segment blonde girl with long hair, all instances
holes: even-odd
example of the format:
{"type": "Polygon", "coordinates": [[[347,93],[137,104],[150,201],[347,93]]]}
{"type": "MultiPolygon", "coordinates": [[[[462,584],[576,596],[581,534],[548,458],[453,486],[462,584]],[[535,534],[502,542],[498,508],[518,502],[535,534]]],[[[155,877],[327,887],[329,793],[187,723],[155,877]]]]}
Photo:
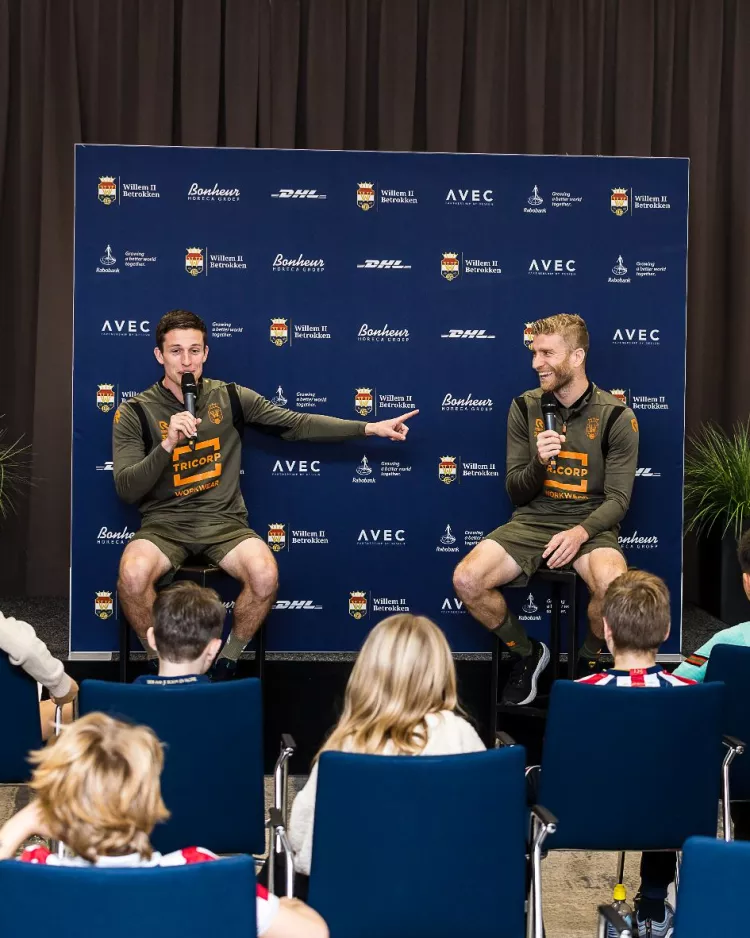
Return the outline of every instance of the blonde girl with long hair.
{"type": "Polygon", "coordinates": [[[465,719],[458,701],[455,667],[449,645],[442,631],[427,617],[398,613],[385,619],[370,632],[358,656],[348,681],[342,714],[336,726],[316,757],[308,781],[293,803],[289,828],[289,838],[295,854],[295,869],[300,874],[309,875],[311,859],[318,756],[328,750],[384,755],[441,755],[483,751],[485,747],[474,729],[465,719]]]}

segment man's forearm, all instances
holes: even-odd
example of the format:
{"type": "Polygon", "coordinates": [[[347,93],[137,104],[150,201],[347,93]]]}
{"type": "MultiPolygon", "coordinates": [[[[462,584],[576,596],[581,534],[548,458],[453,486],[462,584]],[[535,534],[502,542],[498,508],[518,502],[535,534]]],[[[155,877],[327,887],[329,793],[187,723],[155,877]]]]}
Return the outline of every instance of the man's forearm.
{"type": "Polygon", "coordinates": [[[580,524],[586,531],[590,538],[604,531],[614,528],[624,517],[627,511],[627,505],[622,505],[618,500],[609,497],[580,524]]]}
{"type": "Polygon", "coordinates": [[[117,493],[124,501],[130,504],[137,503],[157,485],[165,468],[171,462],[171,453],[167,452],[162,445],[158,445],[140,461],[130,466],[118,468],[115,454],[114,480],[117,493]]]}
{"type": "Polygon", "coordinates": [[[535,454],[527,465],[522,467],[517,467],[509,471],[506,476],[506,491],[514,506],[522,506],[528,503],[541,492],[546,474],[546,466],[541,463],[535,454]]]}
{"type": "Polygon", "coordinates": [[[283,439],[292,441],[301,440],[312,442],[335,442],[365,436],[366,422],[344,419],[316,414],[305,414],[299,423],[282,434],[283,439]]]}

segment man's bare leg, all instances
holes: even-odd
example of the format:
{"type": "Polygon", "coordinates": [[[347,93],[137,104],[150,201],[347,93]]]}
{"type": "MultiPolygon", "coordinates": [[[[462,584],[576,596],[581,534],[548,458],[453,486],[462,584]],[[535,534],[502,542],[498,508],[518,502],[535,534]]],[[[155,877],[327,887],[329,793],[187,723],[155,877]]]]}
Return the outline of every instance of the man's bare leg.
{"type": "Polygon", "coordinates": [[[604,596],[610,583],[628,569],[623,555],[613,548],[598,548],[574,561],[573,566],[576,571],[583,579],[590,591],[590,598],[588,609],[589,631],[578,656],[587,659],[596,657],[603,646],[603,635],[602,608],[604,596]]]}
{"type": "Polygon", "coordinates": [[[171,560],[152,542],[142,539],[129,542],[121,557],[117,587],[119,602],[131,626],[135,630],[149,657],[155,656],[146,639],[146,634],[152,623],[152,609],[156,597],[155,584],[171,567],[171,560]]]}
{"type": "Polygon", "coordinates": [[[238,660],[242,652],[263,622],[275,600],[278,584],[278,570],[276,562],[268,546],[258,538],[247,538],[230,551],[220,562],[219,566],[242,583],[242,590],[235,604],[232,630],[220,656],[234,661],[238,660]]]}

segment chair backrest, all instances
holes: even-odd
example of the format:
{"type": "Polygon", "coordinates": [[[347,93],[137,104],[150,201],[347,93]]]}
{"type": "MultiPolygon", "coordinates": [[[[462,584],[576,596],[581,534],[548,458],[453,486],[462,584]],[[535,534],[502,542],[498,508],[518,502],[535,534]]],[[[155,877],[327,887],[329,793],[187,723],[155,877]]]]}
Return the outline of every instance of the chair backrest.
{"type": "Polygon", "coordinates": [[[221,918],[220,934],[225,938],[256,938],[255,882],[254,865],[251,857],[238,857],[183,867],[128,869],[63,868],[22,863],[12,860],[0,862],[0,934],[9,938],[28,934],[40,926],[34,910],[42,908],[53,923],[55,938],[80,938],[87,935],[99,935],[113,938],[183,938],[188,935],[211,935],[217,932],[217,911],[221,918]]]}
{"type": "Polygon", "coordinates": [[[165,745],[165,760],[161,783],[163,799],[171,814],[170,820],[155,829],[151,839],[156,849],[166,852],[189,845],[204,846],[218,853],[263,853],[265,848],[261,690],[259,680],[249,679],[215,684],[203,684],[177,688],[92,681],[82,682],[79,699],[79,714],[101,711],[129,721],[150,726],[165,745]]]}
{"type": "Polygon", "coordinates": [[[30,777],[30,767],[26,759],[29,750],[39,748],[42,744],[38,689],[38,685],[21,667],[12,665],[4,652],[0,652],[0,713],[5,715],[0,748],[0,783],[26,783],[30,777]]]}
{"type": "MultiPolygon", "coordinates": [[[[750,647],[735,646],[718,644],[712,649],[707,667],[705,680],[709,682],[719,681],[726,685],[726,718],[723,729],[726,734],[734,736],[750,744],[750,647]]],[[[747,752],[734,760],[731,766],[730,777],[731,795],[733,800],[750,800],[750,753],[747,752]]]]}
{"type": "Polygon", "coordinates": [[[479,753],[445,756],[373,756],[326,752],[321,755],[317,788],[309,902],[324,916],[333,938],[382,938],[387,935],[439,938],[470,934],[474,938],[513,938],[524,933],[526,801],[524,772],[525,750],[521,746],[479,753]]]}
{"type": "Polygon", "coordinates": [[[688,839],[684,846],[680,877],[675,925],[675,934],[682,938],[704,938],[708,936],[738,936],[748,934],[749,929],[745,891],[750,880],[750,843],[744,842],[725,843],[714,838],[695,837],[688,839]]]}
{"type": "Polygon", "coordinates": [[[620,850],[680,849],[687,836],[716,834],[722,758],[722,723],[725,688],[720,684],[665,688],[624,688],[560,681],[553,685],[544,742],[538,801],[559,818],[558,832],[547,839],[545,848],[620,850]]]}

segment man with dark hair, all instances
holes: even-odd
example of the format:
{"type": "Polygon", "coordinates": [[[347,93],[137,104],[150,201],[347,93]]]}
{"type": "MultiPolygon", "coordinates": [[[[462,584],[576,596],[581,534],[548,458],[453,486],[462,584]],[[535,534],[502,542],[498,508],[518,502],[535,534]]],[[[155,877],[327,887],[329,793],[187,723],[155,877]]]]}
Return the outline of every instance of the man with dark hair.
{"type": "MultiPolygon", "coordinates": [[[[696,684],[693,680],[669,674],[655,662],[659,647],[668,637],[670,630],[670,600],[668,588],[662,579],[645,571],[629,570],[614,580],[607,589],[603,603],[603,624],[606,643],[614,658],[614,668],[582,678],[578,682],[600,686],[615,685],[619,687],[683,687],[696,684]]],[[[673,933],[673,911],[667,902],[668,888],[675,878],[676,854],[670,851],[642,853],[641,862],[641,885],[634,904],[638,938],[670,938],[673,933]]]]}
{"type": "Polygon", "coordinates": [[[542,642],[529,638],[515,615],[509,609],[499,588],[507,584],[522,585],[544,564],[551,569],[573,568],[590,588],[589,631],[579,654],[578,674],[596,672],[603,643],[601,603],[608,584],[627,569],[618,538],[619,524],[628,509],[636,471],[639,433],[635,415],[619,399],[595,386],[585,375],[589,338],[585,322],[579,315],[563,313],[530,324],[532,364],[541,385],[513,400],[508,416],[506,489],[515,509],[510,521],[488,534],[458,565],[454,574],[454,589],[472,615],[505,645],[514,660],[503,694],[503,703],[524,705],[536,698],[538,677],[549,662],[549,651],[542,642]],[[545,429],[543,406],[550,409],[555,429],[545,429]]]}
{"type": "Polygon", "coordinates": [[[133,683],[164,686],[179,686],[210,682],[207,674],[220,650],[222,630],[226,611],[217,593],[212,589],[204,588],[191,581],[180,581],[170,585],[159,593],[153,606],[153,625],[148,629],[147,640],[151,648],[158,656],[158,676],[150,674],[138,676],[133,683]]]}
{"type": "Polygon", "coordinates": [[[205,556],[243,584],[235,606],[232,632],[214,667],[214,680],[235,676],[238,658],[274,603],[278,580],[277,565],[269,548],[247,524],[247,510],[240,491],[241,435],[247,424],[284,439],[332,442],[371,435],[404,442],[408,431],[406,421],[419,411],[372,423],[294,412],[274,405],[249,388],[201,376],[208,353],[206,325],[198,316],[186,310],[172,310],[163,316],[156,329],[155,357],[164,370],[163,377],[147,390],[121,404],[115,413],[113,431],[114,482],[121,499],[139,506],[143,524],[122,553],[117,589],[123,611],[152,660],[157,656],[147,642],[157,581],[180,567],[191,554],[205,556]],[[187,373],[193,377],[198,390],[195,417],[186,410],[181,383],[187,373]]]}
{"type": "MultiPolygon", "coordinates": [[[[680,664],[674,673],[681,676],[691,678],[699,682],[704,680],[708,661],[712,650],[717,644],[725,644],[743,646],[750,646],[750,620],[719,631],[680,664]]],[[[742,574],[743,589],[746,595],[750,601],[750,528],[739,539],[737,554],[742,574]]],[[[747,830],[750,831],[750,823],[747,830]]]]}

